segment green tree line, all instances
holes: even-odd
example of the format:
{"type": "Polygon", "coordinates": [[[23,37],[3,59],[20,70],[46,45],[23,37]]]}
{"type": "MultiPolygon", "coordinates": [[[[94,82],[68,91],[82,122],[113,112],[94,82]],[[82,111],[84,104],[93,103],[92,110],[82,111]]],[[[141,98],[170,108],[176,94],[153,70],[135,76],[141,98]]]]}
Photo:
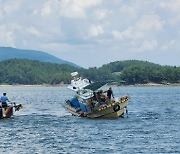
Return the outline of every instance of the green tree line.
{"type": "Polygon", "coordinates": [[[89,77],[91,79],[100,81],[105,80],[112,80],[121,83],[121,82],[127,84],[143,84],[152,82],[153,83],[159,83],[163,84],[172,83],[180,83],[180,67],[172,66],[163,66],[149,62],[145,61],[133,60],[127,60],[125,61],[118,61],[103,65],[103,66],[99,68],[93,67],[95,68],[90,68],[86,70],[83,70],[82,73],[85,77],[89,77]]]}
{"type": "Polygon", "coordinates": [[[13,59],[0,62],[0,84],[58,84],[63,83],[68,84],[72,78],[70,73],[75,71],[79,72],[80,76],[85,77],[93,81],[98,81],[111,80],[127,84],[135,84],[139,83],[140,84],[152,82],[155,83],[180,83],[180,67],[172,66],[163,66],[145,61],[132,60],[122,61],[118,61],[103,65],[103,66],[98,68],[96,67],[92,67],[87,69],[74,67],[66,64],[56,64],[36,61],[24,59],[13,59]]]}
{"type": "Polygon", "coordinates": [[[0,84],[51,84],[68,83],[71,78],[70,73],[77,70],[76,69],[76,68],[72,66],[65,64],[55,64],[47,62],[42,62],[24,59],[9,59],[11,60],[7,60],[0,62],[0,84]]]}

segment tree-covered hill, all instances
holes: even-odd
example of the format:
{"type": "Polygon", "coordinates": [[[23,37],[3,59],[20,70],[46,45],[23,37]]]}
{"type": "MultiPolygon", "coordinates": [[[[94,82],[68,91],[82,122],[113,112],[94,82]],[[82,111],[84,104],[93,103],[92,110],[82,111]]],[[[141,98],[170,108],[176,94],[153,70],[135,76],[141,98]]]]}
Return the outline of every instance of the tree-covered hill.
{"type": "Polygon", "coordinates": [[[142,84],[151,82],[156,83],[180,83],[180,67],[172,66],[163,66],[145,61],[132,60],[122,61],[118,61],[103,65],[103,66],[98,68],[94,67],[87,69],[79,68],[75,67],[65,64],[56,64],[24,59],[10,59],[12,60],[7,60],[0,62],[0,84],[53,84],[66,83],[70,83],[71,78],[70,73],[75,71],[79,72],[80,76],[85,77],[94,81],[98,81],[111,80],[119,82],[123,81],[127,84],[142,84]]]}
{"type": "Polygon", "coordinates": [[[133,60],[123,60],[125,61],[120,61],[112,62],[108,64],[104,64],[101,68],[102,69],[107,69],[112,72],[120,72],[126,68],[133,66],[142,67],[160,67],[160,65],[152,63],[147,61],[133,60]]]}
{"type": "Polygon", "coordinates": [[[18,59],[23,59],[36,60],[44,62],[48,62],[60,64],[68,64],[72,66],[78,67],[80,67],[75,64],[58,58],[45,52],[34,50],[19,49],[10,47],[0,47],[0,61],[11,59],[17,58],[18,59]]]}
{"type": "Polygon", "coordinates": [[[124,81],[128,84],[138,84],[136,83],[142,84],[151,82],[156,83],[165,83],[163,84],[170,83],[180,83],[180,67],[164,66],[145,61],[133,60],[127,60],[125,61],[118,61],[103,65],[103,66],[99,68],[93,67],[95,68],[90,68],[82,72],[84,76],[87,76],[92,79],[101,81],[102,80],[113,80],[121,82],[124,81]]]}
{"type": "Polygon", "coordinates": [[[31,60],[23,59],[10,59],[12,60],[7,60],[0,62],[0,84],[43,84],[45,83],[50,84],[54,84],[65,83],[69,82],[70,78],[71,78],[70,73],[77,70],[77,68],[66,64],[56,64],[44,62],[35,61],[31,60]]]}

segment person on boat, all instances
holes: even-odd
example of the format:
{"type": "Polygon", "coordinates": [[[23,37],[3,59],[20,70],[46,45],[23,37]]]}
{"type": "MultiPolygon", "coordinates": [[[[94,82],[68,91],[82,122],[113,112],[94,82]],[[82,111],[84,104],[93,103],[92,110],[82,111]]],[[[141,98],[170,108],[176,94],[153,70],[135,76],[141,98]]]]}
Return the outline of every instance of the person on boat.
{"type": "Polygon", "coordinates": [[[7,102],[9,102],[9,100],[7,96],[6,97],[6,93],[3,93],[3,95],[0,99],[1,105],[2,103],[2,108],[7,108],[8,107],[7,102]]]}
{"type": "Polygon", "coordinates": [[[93,98],[91,98],[95,101],[97,101],[98,100],[97,95],[97,93],[95,92],[93,92],[93,98]]]}
{"type": "Polygon", "coordinates": [[[96,93],[96,100],[99,101],[100,101],[102,92],[104,91],[100,90],[96,93]]]}
{"type": "Polygon", "coordinates": [[[102,102],[106,102],[106,97],[104,93],[102,93],[100,97],[100,99],[102,102]]]}
{"type": "Polygon", "coordinates": [[[97,101],[105,101],[105,96],[103,90],[99,90],[97,93],[96,97],[97,99],[97,101]]]}
{"type": "Polygon", "coordinates": [[[109,100],[111,100],[111,96],[114,98],[113,92],[111,87],[105,92],[107,92],[107,96],[109,100]]]}

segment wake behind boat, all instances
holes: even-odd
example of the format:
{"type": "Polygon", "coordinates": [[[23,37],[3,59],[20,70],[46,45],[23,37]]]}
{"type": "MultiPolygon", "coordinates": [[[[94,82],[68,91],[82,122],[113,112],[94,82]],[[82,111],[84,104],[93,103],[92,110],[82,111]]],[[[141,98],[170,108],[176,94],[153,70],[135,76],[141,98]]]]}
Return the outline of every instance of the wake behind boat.
{"type": "Polygon", "coordinates": [[[64,104],[65,109],[74,115],[77,116],[92,118],[116,118],[124,115],[125,111],[127,112],[128,103],[129,97],[127,96],[122,97],[118,98],[110,99],[106,96],[104,91],[98,89],[101,87],[106,84],[108,83],[106,82],[99,82],[91,83],[91,81],[87,79],[81,79],[83,78],[76,76],[78,75],[77,71],[70,74],[73,76],[73,80],[71,80],[71,83],[67,88],[72,90],[76,92],[75,96],[72,98],[66,101],[65,106],[64,104]]]}
{"type": "Polygon", "coordinates": [[[24,105],[20,104],[16,105],[16,103],[11,103],[9,104],[8,105],[8,106],[4,108],[5,107],[0,106],[0,120],[5,118],[9,118],[13,116],[15,112],[20,110],[23,106],[24,105]]]}

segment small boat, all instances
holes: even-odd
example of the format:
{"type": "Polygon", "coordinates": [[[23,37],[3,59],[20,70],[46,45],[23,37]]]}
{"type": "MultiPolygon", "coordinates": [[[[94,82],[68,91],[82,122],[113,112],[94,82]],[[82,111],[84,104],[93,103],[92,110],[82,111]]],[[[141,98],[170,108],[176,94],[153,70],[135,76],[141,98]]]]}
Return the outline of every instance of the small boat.
{"type": "Polygon", "coordinates": [[[68,111],[73,115],[82,117],[93,118],[115,118],[123,116],[127,111],[129,96],[125,96],[118,98],[114,98],[109,100],[105,94],[100,88],[104,85],[108,83],[107,81],[101,82],[96,82],[92,83],[90,80],[81,78],[82,77],[77,77],[78,73],[79,72],[75,72],[71,73],[73,80],[71,80],[71,83],[67,88],[74,91],[76,93],[73,98],[69,99],[65,101],[65,105],[63,105],[67,111],[68,111]]]}
{"type": "Polygon", "coordinates": [[[23,108],[23,105],[21,104],[16,105],[16,103],[12,103],[7,106],[9,107],[4,108],[0,107],[0,119],[9,118],[13,116],[15,112],[21,110],[19,109],[23,108]]]}

